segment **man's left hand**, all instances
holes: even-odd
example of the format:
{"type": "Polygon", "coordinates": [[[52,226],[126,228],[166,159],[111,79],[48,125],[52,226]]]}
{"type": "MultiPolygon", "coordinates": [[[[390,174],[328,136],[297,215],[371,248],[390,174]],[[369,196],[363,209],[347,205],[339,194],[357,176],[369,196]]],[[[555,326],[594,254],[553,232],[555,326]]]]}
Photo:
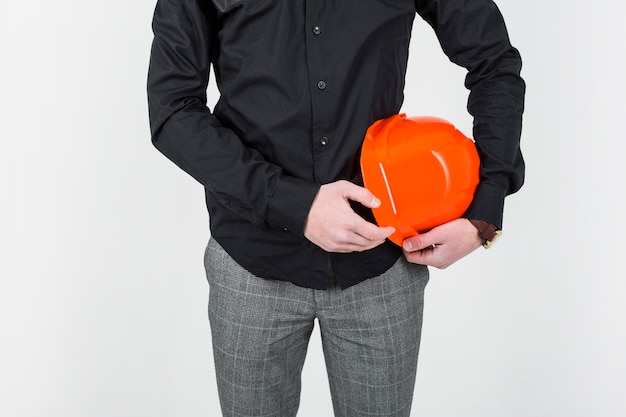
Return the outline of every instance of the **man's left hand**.
{"type": "Polygon", "coordinates": [[[446,268],[473,251],[482,245],[482,241],[478,234],[477,229],[466,219],[460,218],[436,227],[427,232],[408,238],[403,241],[403,251],[406,258],[409,262],[418,264],[429,265],[441,269],[446,268]]]}

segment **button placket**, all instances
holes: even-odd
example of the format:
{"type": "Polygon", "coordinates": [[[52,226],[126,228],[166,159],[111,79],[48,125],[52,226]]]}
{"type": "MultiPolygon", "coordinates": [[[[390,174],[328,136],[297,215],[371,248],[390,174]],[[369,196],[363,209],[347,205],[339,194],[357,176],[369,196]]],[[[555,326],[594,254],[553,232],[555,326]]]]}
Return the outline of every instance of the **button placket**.
{"type": "Polygon", "coordinates": [[[312,113],[312,126],[310,139],[313,143],[313,157],[314,177],[317,182],[328,182],[327,174],[328,168],[326,167],[327,161],[322,155],[330,151],[333,114],[329,101],[333,96],[331,88],[332,84],[332,76],[329,71],[329,46],[325,44],[325,34],[328,29],[325,24],[327,18],[324,14],[324,8],[317,2],[306,0],[307,36],[306,44],[308,60],[312,113]]]}

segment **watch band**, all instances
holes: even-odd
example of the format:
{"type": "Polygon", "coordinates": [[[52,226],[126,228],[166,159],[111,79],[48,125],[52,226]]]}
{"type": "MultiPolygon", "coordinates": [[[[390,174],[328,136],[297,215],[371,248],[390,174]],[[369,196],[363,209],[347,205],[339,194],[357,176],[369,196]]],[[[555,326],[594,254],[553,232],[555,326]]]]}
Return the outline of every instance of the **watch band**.
{"type": "Polygon", "coordinates": [[[479,237],[483,240],[483,247],[488,249],[502,233],[496,226],[485,221],[472,219],[468,219],[473,226],[478,230],[479,237]]]}

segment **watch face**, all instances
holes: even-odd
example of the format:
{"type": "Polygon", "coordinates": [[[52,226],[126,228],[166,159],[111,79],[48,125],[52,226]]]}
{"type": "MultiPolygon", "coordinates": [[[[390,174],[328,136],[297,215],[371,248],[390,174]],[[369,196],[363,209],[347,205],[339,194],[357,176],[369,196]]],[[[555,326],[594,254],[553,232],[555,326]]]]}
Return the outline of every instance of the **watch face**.
{"type": "Polygon", "coordinates": [[[489,249],[502,234],[502,231],[500,230],[496,230],[492,236],[491,239],[485,241],[485,242],[483,245],[485,249],[489,249]]]}

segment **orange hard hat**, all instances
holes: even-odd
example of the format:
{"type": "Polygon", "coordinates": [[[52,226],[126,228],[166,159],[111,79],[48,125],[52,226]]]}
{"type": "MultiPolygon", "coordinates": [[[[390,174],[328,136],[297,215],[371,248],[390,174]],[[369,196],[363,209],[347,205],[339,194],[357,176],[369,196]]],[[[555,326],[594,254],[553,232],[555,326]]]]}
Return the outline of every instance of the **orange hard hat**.
{"type": "Polygon", "coordinates": [[[381,200],[381,207],[372,210],[379,226],[393,226],[396,230],[388,239],[399,245],[407,238],[429,230],[434,227],[460,217],[469,207],[479,180],[479,159],[474,143],[449,122],[437,117],[423,116],[407,118],[405,114],[398,114],[372,124],[367,131],[361,152],[361,166],[365,187],[381,200]]]}

